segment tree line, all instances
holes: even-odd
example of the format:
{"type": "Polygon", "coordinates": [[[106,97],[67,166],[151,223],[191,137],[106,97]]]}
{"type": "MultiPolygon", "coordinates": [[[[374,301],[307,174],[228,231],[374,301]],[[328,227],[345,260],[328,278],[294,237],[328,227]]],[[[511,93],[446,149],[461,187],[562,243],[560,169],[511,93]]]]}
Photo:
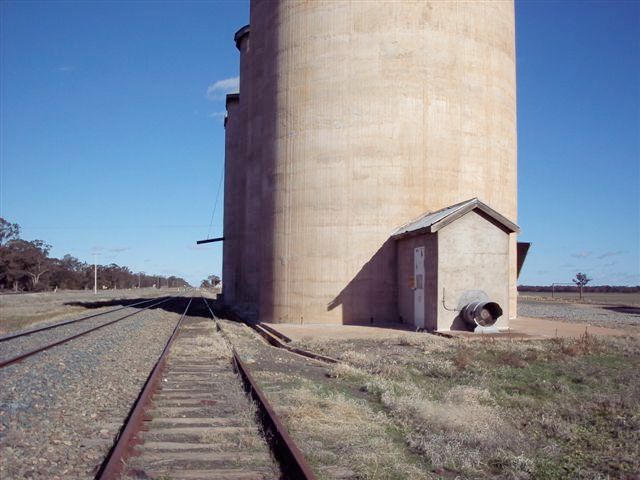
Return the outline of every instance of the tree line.
{"type": "MultiPolygon", "coordinates": [[[[48,256],[52,246],[41,240],[27,240],[20,238],[20,228],[18,224],[9,222],[0,216],[0,289],[10,289],[16,291],[43,291],[57,289],[92,289],[94,285],[94,266],[68,254],[59,259],[48,256]]],[[[190,285],[183,278],[172,276],[148,275],[140,272],[134,273],[127,267],[112,263],[108,265],[97,265],[98,289],[118,289],[159,287],[185,287],[190,285]]]]}
{"type": "MultiPolygon", "coordinates": [[[[635,293],[640,292],[640,286],[621,286],[602,285],[598,286],[583,286],[582,288],[585,293],[635,293]]],[[[577,292],[580,287],[571,285],[542,286],[520,285],[518,287],[518,291],[523,292],[551,292],[552,290],[556,292],[577,292]]]]}

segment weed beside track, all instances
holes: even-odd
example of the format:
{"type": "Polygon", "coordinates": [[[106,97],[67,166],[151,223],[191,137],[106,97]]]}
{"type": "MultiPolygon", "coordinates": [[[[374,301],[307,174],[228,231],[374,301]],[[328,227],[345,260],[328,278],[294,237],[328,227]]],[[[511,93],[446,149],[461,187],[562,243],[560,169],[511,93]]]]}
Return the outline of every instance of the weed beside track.
{"type": "Polygon", "coordinates": [[[332,367],[331,375],[345,383],[369,393],[400,432],[406,445],[429,463],[431,471],[443,476],[475,478],[632,478],[640,469],[640,343],[637,338],[599,338],[586,334],[578,339],[556,339],[541,341],[492,341],[470,342],[427,336],[395,338],[384,340],[315,341],[297,342],[297,346],[335,357],[347,362],[332,367]]]}

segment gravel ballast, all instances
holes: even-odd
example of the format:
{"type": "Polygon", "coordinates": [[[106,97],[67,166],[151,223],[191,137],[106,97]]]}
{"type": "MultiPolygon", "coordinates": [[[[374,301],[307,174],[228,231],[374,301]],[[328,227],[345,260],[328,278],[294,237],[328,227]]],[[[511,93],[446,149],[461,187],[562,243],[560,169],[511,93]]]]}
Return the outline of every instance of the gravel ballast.
{"type": "Polygon", "coordinates": [[[582,305],[567,303],[543,301],[530,301],[522,299],[518,301],[518,316],[551,319],[561,321],[585,323],[590,325],[613,328],[636,328],[640,327],[640,310],[630,307],[620,307],[605,305],[596,305],[586,304],[582,305]]]}
{"type": "MultiPolygon", "coordinates": [[[[87,315],[77,316],[55,323],[63,323],[70,320],[82,319],[83,316],[98,315],[75,323],[71,323],[50,329],[32,333],[21,337],[9,339],[0,343],[0,361],[5,361],[20,355],[92,329],[99,326],[132,314],[139,314],[143,308],[159,303],[161,300],[153,299],[135,307],[128,307],[116,310],[117,307],[113,307],[96,311],[88,310],[87,315]]],[[[21,333],[22,331],[18,331],[11,334],[21,333]]],[[[27,329],[23,331],[29,331],[32,329],[27,329]]]]}
{"type": "Polygon", "coordinates": [[[91,478],[109,450],[118,431],[180,316],[178,312],[186,307],[186,300],[170,302],[51,349],[0,370],[0,479],[34,478],[61,479],[74,478],[91,478]]]}

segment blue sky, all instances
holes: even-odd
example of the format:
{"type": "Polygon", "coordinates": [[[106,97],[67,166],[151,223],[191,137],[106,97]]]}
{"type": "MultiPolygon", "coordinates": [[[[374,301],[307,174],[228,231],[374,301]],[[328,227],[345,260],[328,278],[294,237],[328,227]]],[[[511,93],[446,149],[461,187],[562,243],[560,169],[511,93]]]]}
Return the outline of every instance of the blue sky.
{"type": "MultiPolygon", "coordinates": [[[[42,238],[52,244],[54,257],[69,253],[87,261],[97,251],[101,263],[117,263],[148,273],[181,275],[194,284],[221,269],[221,244],[195,247],[195,239],[222,234],[222,191],[209,229],[223,166],[224,150],[224,94],[234,89],[238,72],[238,54],[233,43],[233,32],[248,22],[248,2],[1,2],[1,144],[0,215],[22,226],[24,239],[42,238]]],[[[519,160],[519,222],[523,231],[522,239],[534,243],[519,283],[540,284],[569,281],[577,271],[586,271],[597,284],[640,284],[640,2],[517,2],[517,32],[519,160]]]]}

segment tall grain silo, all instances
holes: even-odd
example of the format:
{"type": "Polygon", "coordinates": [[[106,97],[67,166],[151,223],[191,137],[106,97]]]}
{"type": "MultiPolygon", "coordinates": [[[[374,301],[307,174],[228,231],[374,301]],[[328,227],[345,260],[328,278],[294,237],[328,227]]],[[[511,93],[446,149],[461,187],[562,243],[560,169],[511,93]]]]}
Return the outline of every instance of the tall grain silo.
{"type": "Polygon", "coordinates": [[[237,302],[237,294],[240,277],[240,268],[239,261],[241,257],[242,237],[242,228],[243,222],[241,218],[243,207],[240,200],[243,198],[244,178],[243,168],[241,163],[244,156],[241,151],[244,145],[241,131],[244,126],[239,115],[239,94],[232,94],[227,96],[226,101],[227,116],[225,120],[225,166],[224,231],[226,239],[223,245],[223,274],[224,288],[226,301],[233,304],[237,302]]]}
{"type": "MultiPolygon", "coordinates": [[[[247,125],[248,103],[247,95],[241,96],[237,93],[233,93],[226,96],[225,141],[224,227],[225,239],[223,246],[223,275],[225,298],[228,303],[236,305],[245,303],[246,279],[245,270],[242,264],[245,254],[245,243],[246,190],[247,144],[247,125]]],[[[245,26],[237,32],[234,39],[237,47],[240,52],[241,90],[249,92],[248,65],[248,39],[249,27],[245,26]]]]}
{"type": "MultiPolygon", "coordinates": [[[[395,261],[396,250],[389,236],[398,227],[420,215],[477,197],[515,223],[517,215],[517,169],[514,1],[294,1],[252,0],[247,153],[247,186],[245,231],[254,233],[244,246],[258,257],[246,272],[257,279],[254,310],[263,322],[330,323],[388,322],[397,320],[395,261]]],[[[515,235],[511,235],[510,315],[515,316],[515,235]]]]}

